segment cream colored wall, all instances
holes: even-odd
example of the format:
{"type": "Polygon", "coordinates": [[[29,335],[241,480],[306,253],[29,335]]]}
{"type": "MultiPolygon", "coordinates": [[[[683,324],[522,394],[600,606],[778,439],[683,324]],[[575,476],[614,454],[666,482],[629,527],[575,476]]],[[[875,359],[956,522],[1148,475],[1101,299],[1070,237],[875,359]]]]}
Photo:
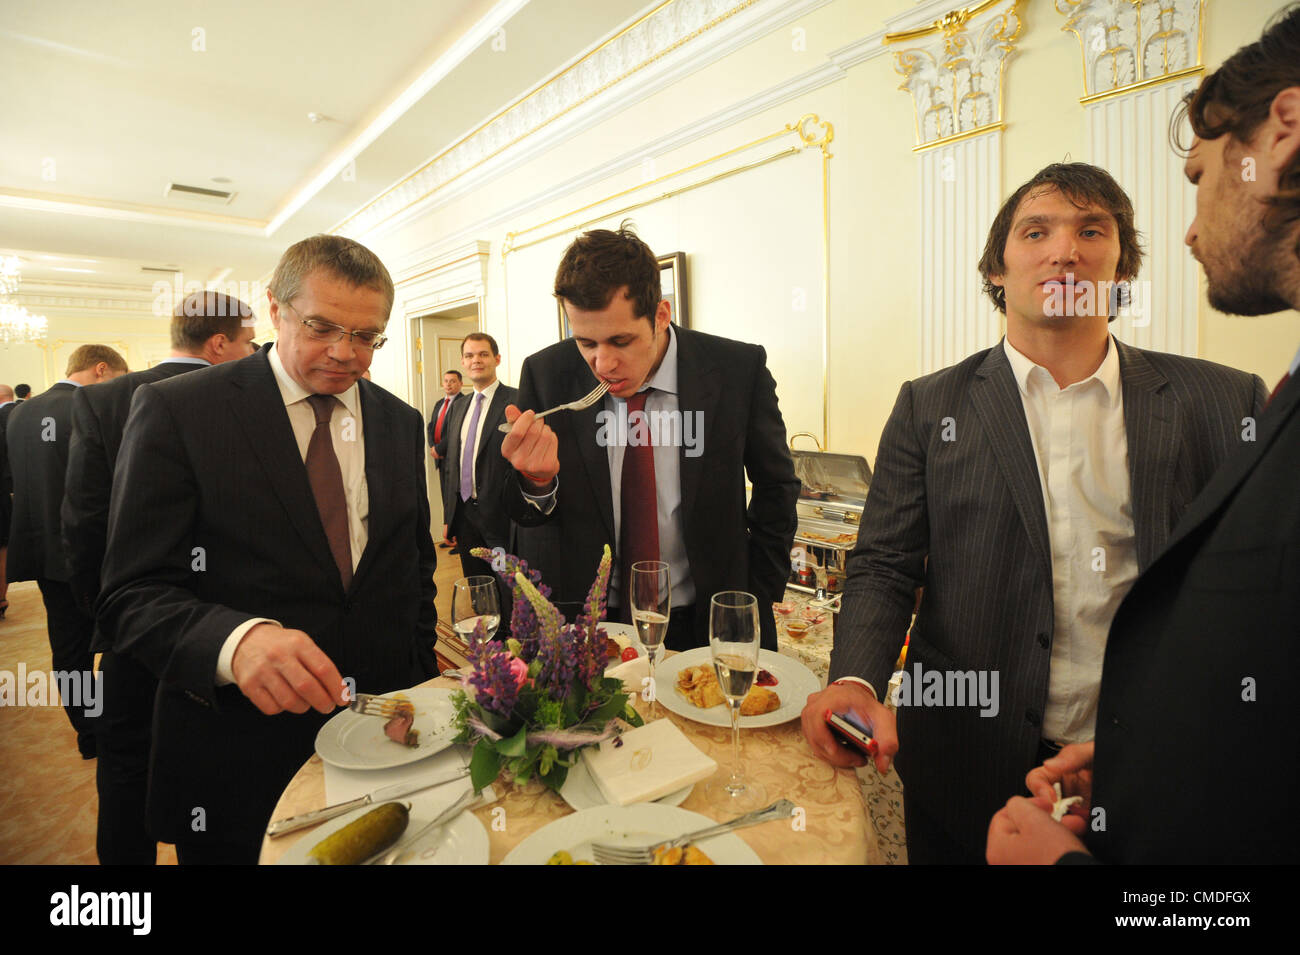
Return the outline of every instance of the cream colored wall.
{"type": "Polygon", "coordinates": [[[89,343],[106,344],[122,353],[132,371],[147,367],[166,357],[170,349],[169,332],[166,320],[142,317],[60,312],[46,308],[41,310],[48,320],[47,340],[40,345],[12,343],[0,347],[0,382],[11,385],[26,381],[37,394],[64,376],[68,356],[78,346],[89,343]]]}
{"type": "MultiPolygon", "coordinates": [[[[863,62],[833,82],[598,183],[551,199],[540,206],[470,237],[491,242],[484,325],[502,343],[504,380],[514,382],[525,356],[557,338],[550,281],[564,238],[511,255],[504,266],[500,252],[507,232],[522,229],[764,135],[811,111],[835,125],[830,172],[830,231],[829,448],[874,457],[879,434],[902,382],[919,372],[917,175],[911,102],[888,54],[863,62]]],[[[810,153],[769,166],[772,176],[741,172],[725,190],[709,188],[631,213],[657,252],[684,251],[693,257],[690,294],[694,327],[766,345],[790,431],[820,431],[820,408],[806,399],[820,397],[821,289],[813,290],[809,312],[793,315],[787,287],[765,273],[791,257],[820,266],[820,236],[772,190],[785,190],[799,201],[819,203],[819,161],[810,153]],[[734,262],[711,274],[710,267],[727,243],[728,228],[736,238],[734,251],[751,258],[751,283],[764,292],[753,298],[734,262]]],[[[606,161],[826,62],[828,52],[882,28],[885,18],[910,10],[910,3],[837,0],[548,151],[494,182],[373,240],[362,236],[391,265],[403,266],[412,254],[606,161]],[[795,28],[803,30],[804,50],[791,40],[795,28]]],[[[1064,20],[1048,2],[1021,3],[1025,31],[1007,70],[1003,195],[1049,162],[1085,159],[1080,50],[1075,36],[1060,31],[1064,20]]],[[[1263,375],[1270,382],[1281,373],[1300,340],[1300,315],[1247,320],[1228,318],[1202,305],[1200,355],[1263,375]]],[[[1277,3],[1272,0],[1210,0],[1205,61],[1211,68],[1242,44],[1255,39],[1277,3]]],[[[395,334],[382,359],[383,384],[398,391],[408,365],[406,336],[395,334]]]]}

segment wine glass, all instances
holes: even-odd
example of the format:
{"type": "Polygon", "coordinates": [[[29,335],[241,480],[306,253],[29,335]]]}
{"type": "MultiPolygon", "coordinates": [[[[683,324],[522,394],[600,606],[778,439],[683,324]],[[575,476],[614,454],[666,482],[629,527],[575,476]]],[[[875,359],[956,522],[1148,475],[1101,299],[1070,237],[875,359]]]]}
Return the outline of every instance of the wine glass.
{"type": "Polygon", "coordinates": [[[640,561],[631,566],[629,593],[631,615],[638,638],[647,653],[651,693],[649,718],[654,718],[657,687],[655,680],[655,667],[659,650],[665,638],[669,622],[671,589],[668,563],[660,561],[640,561]]]}
{"type": "Polygon", "coordinates": [[[707,798],[714,807],[740,815],[766,805],[766,790],[762,785],[744,774],[740,756],[738,719],[741,703],[753,684],[757,672],[760,646],[760,630],[757,597],[746,592],[731,591],[714,594],[710,604],[710,648],[719,686],[728,706],[731,719],[733,746],[733,769],[725,779],[717,778],[707,786],[707,798]]]}
{"type": "Polygon", "coordinates": [[[486,631],[486,639],[492,639],[500,623],[500,610],[498,590],[495,579],[490,576],[473,576],[456,580],[453,587],[451,614],[453,628],[468,644],[477,624],[482,621],[486,631]]]}

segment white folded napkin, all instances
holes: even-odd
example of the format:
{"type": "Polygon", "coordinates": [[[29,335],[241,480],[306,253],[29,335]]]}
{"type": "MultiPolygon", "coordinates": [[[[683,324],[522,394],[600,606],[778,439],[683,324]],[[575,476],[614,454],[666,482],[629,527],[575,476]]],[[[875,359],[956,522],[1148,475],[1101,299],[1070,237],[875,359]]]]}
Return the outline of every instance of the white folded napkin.
{"type": "Polygon", "coordinates": [[[592,778],[610,804],[624,805],[656,799],[713,775],[717,769],[716,762],[693,745],[669,719],[660,719],[622,734],[622,746],[614,746],[614,740],[583,749],[582,754],[592,778]]]}

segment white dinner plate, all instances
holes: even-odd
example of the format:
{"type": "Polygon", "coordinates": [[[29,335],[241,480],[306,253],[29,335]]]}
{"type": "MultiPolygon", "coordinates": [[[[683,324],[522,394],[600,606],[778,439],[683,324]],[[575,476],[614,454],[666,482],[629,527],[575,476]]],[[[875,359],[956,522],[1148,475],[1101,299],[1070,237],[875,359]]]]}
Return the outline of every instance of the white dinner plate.
{"type": "Polygon", "coordinates": [[[385,720],[379,717],[367,716],[345,709],[335,715],[319,731],[315,741],[315,751],[324,761],[340,768],[357,770],[389,768],[408,764],[433,755],[449,747],[456,733],[453,726],[454,710],[451,700],[454,690],[424,687],[402,691],[403,695],[415,705],[414,727],[420,734],[418,747],[407,747],[388,738],[384,732],[385,720]]]}
{"type": "MultiPolygon", "coordinates": [[[[584,759],[579,757],[577,763],[569,769],[564,783],[558,794],[575,810],[580,811],[601,806],[610,805],[595,781],[591,776],[584,759]]],[[[680,806],[690,794],[695,784],[691,784],[653,801],[658,805],[680,806]]]]}
{"type": "MultiPolygon", "coordinates": [[[[466,810],[439,829],[426,834],[404,852],[397,865],[485,865],[489,863],[490,854],[489,835],[472,811],[466,810]]],[[[310,850],[330,835],[376,807],[367,806],[323,823],[289,847],[275,864],[279,865],[307,865],[310,850]]],[[[433,820],[433,815],[423,819],[413,815],[410,819],[406,832],[415,832],[433,820]]]]}
{"type": "MultiPolygon", "coordinates": [[[[567,850],[575,861],[595,861],[590,844],[599,842],[621,845],[652,845],[689,832],[715,825],[715,821],[697,813],[655,803],[641,803],[626,807],[602,806],[577,812],[550,823],[527,837],[504,858],[503,864],[526,865],[546,863],[556,851],[567,850]]],[[[763,865],[762,861],[750,846],[733,832],[700,841],[697,845],[715,864],[744,865],[763,865]]]]}
{"type": "MultiPolygon", "coordinates": [[[[768,670],[778,681],[777,685],[769,688],[778,694],[781,704],[775,711],[758,716],[741,716],[738,723],[742,729],[775,726],[800,717],[809,695],[822,689],[820,682],[812,672],[796,659],[764,649],[759,653],[759,668],[768,670]]],[[[730,716],[725,703],[708,709],[696,707],[676,690],[678,672],[687,667],[713,664],[709,647],[699,647],[669,657],[658,664],[656,669],[657,701],[671,712],[708,725],[730,727],[730,716]]]]}

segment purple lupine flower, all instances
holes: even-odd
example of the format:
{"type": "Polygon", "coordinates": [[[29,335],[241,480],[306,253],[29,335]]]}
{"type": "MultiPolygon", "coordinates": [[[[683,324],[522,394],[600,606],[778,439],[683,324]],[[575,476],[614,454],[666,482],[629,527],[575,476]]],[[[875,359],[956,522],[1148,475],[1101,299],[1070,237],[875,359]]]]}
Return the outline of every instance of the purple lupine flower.
{"type": "Polygon", "coordinates": [[[608,593],[608,586],[612,563],[612,557],[609,546],[605,545],[603,551],[602,558],[598,566],[596,575],[583,606],[583,611],[575,623],[590,635],[594,635],[597,625],[604,618],[608,593]]]}
{"type": "Polygon", "coordinates": [[[512,655],[504,651],[493,653],[485,653],[477,663],[469,681],[475,690],[475,698],[482,707],[504,716],[510,716],[517,700],[521,683],[517,675],[512,655]]]}

